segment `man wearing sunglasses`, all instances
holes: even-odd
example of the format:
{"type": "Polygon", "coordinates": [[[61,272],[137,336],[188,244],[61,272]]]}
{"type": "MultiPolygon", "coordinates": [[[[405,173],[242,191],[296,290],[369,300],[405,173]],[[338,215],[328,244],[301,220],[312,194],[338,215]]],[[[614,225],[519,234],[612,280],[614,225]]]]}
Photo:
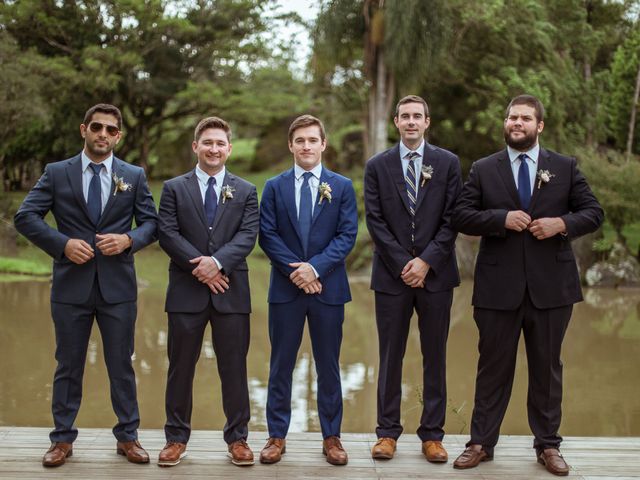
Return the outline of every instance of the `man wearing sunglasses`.
{"type": "Polygon", "coordinates": [[[90,334],[95,319],[100,330],[111,387],[111,401],[118,420],[113,429],[117,442],[116,451],[134,463],[147,463],[150,459],[136,438],[139,421],[135,376],[131,359],[134,349],[134,331],[137,309],[137,290],[133,254],[157,239],[157,216],[155,206],[142,169],[124,162],[112,154],[121,137],[122,116],[118,108],[107,104],[97,104],[88,110],[79,131],[85,142],[82,152],[67,160],[47,164],[43,175],[27,196],[14,217],[16,229],[53,258],[53,276],[51,292],[51,310],[55,329],[57,366],[53,382],[52,407],[55,428],[50,434],[51,446],[44,456],[43,465],[49,467],[61,466],[72,453],[72,445],[78,434],[74,424],[81,403],[83,374],[90,334]],[[48,212],[52,213],[57,226],[52,228],[44,219],[48,212]]]}

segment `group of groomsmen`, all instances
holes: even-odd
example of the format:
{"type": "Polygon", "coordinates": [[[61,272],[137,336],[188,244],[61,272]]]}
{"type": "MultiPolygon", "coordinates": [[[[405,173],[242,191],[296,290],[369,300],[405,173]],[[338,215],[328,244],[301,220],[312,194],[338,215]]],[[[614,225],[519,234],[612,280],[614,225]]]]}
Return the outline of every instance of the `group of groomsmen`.
{"type": "MultiPolygon", "coordinates": [[[[139,416],[133,360],[137,293],[133,254],[157,239],[170,259],[166,302],[169,364],[166,391],[166,445],[158,455],[159,466],[176,466],[186,454],[191,428],[193,378],[207,324],[211,324],[226,420],[223,433],[232,463],[252,466],[255,456],[246,442],[250,413],[246,360],[249,344],[251,301],[247,259],[257,239],[272,264],[268,297],[271,352],[266,413],[269,437],[258,459],[265,464],[277,463],[284,456],[291,415],[292,375],[306,319],[316,364],[318,414],[323,438],[322,451],[331,465],[347,465],[348,456],[340,440],[343,409],[339,360],[345,304],[351,300],[345,260],[355,243],[358,226],[356,198],[351,180],[325,167],[321,159],[328,142],[322,121],[308,114],[294,119],[287,138],[295,165],[266,183],[259,209],[256,187],[226,169],[232,148],[230,124],[217,117],[207,117],[196,125],[192,147],[198,162],[193,170],[165,182],[157,213],[143,170],[114,157],[113,150],[121,138],[121,112],[110,104],[97,104],[88,110],[79,130],[85,144],[81,153],[69,159],[49,164],[14,216],[16,229],[53,258],[51,309],[55,329],[57,366],[53,382],[52,409],[55,427],[42,465],[61,466],[72,455],[88,342],[94,318],[100,330],[117,424],[113,427],[117,452],[133,463],[149,463],[149,457],[138,441],[139,416]],[[48,211],[54,215],[55,228],[43,220],[48,211]]],[[[559,451],[562,389],[561,345],[575,303],[582,299],[578,273],[570,241],[600,227],[604,214],[573,158],[541,148],[538,141],[544,127],[544,106],[534,97],[522,94],[510,101],[504,122],[505,149],[475,162],[463,187],[459,157],[424,140],[430,122],[429,107],[423,98],[411,94],[398,102],[393,120],[401,136],[398,144],[368,160],[363,174],[366,223],[374,245],[371,285],[374,294],[380,358],[377,395],[377,441],[370,452],[374,459],[392,459],[401,433],[402,366],[412,315],[417,314],[423,362],[423,411],[417,431],[427,461],[437,463],[449,460],[443,444],[446,403],[446,348],[454,289],[460,283],[455,254],[456,232],[482,237],[476,264],[473,298],[474,318],[479,330],[479,360],[470,440],[453,467],[470,468],[491,459],[511,392],[519,336],[524,333],[529,369],[528,415],[538,462],[558,476],[570,471],[559,451]]]]}

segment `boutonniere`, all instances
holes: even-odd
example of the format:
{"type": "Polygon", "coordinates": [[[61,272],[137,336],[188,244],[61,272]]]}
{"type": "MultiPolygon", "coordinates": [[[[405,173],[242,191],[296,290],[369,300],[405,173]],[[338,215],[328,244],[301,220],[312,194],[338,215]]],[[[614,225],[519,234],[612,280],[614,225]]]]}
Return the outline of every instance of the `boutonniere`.
{"type": "Polygon", "coordinates": [[[114,173],[111,175],[115,185],[114,189],[113,196],[116,196],[117,192],[125,192],[133,189],[132,185],[126,182],[125,182],[123,177],[119,177],[114,173]]]}
{"type": "Polygon", "coordinates": [[[538,179],[538,189],[540,189],[543,182],[544,184],[548,183],[555,175],[550,173],[549,170],[538,170],[536,175],[538,179]]]}
{"type": "Polygon", "coordinates": [[[422,179],[421,184],[420,184],[422,188],[425,184],[425,183],[432,179],[433,173],[434,175],[434,170],[432,166],[430,165],[422,165],[421,170],[421,175],[422,179]]]}
{"type": "Polygon", "coordinates": [[[331,204],[332,196],[331,194],[332,190],[330,186],[327,182],[321,182],[318,188],[319,196],[319,200],[318,205],[322,204],[323,199],[327,199],[331,204]]]}
{"type": "Polygon", "coordinates": [[[230,200],[233,199],[233,192],[235,192],[235,188],[234,188],[229,185],[225,185],[221,188],[221,192],[222,202],[224,204],[226,200],[230,200]]]}

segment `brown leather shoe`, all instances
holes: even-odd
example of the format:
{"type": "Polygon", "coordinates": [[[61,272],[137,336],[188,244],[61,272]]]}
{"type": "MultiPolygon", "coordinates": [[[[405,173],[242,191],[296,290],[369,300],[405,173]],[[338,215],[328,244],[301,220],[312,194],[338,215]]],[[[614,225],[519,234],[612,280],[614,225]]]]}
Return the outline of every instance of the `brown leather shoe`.
{"type": "Polygon", "coordinates": [[[323,440],[323,453],[326,457],[327,462],[333,465],[346,465],[348,462],[348,456],[341,443],[340,439],[336,436],[330,436],[323,440]]]}
{"type": "Polygon", "coordinates": [[[465,469],[472,468],[476,467],[479,463],[492,460],[492,458],[482,449],[480,445],[472,445],[467,447],[463,453],[454,461],[453,467],[457,469],[465,469]]]}
{"type": "Polygon", "coordinates": [[[141,446],[138,440],[126,442],[117,442],[117,453],[120,455],[126,456],[128,461],[132,463],[139,463],[137,464],[149,463],[149,457],[147,453],[141,446]]]}
{"type": "Polygon", "coordinates": [[[46,467],[54,467],[59,466],[65,464],[66,458],[71,457],[73,453],[72,448],[72,443],[58,442],[53,442],[43,457],[42,464],[46,467]]]}
{"type": "Polygon", "coordinates": [[[388,437],[380,437],[377,441],[373,447],[371,453],[373,459],[392,459],[396,450],[396,440],[392,438],[388,437]]]}
{"type": "Polygon", "coordinates": [[[254,457],[253,453],[244,439],[242,439],[231,443],[228,447],[228,455],[231,459],[232,463],[239,466],[248,466],[254,464],[254,457]]]}
{"type": "Polygon", "coordinates": [[[446,450],[442,445],[441,441],[426,441],[422,443],[422,451],[424,455],[429,462],[436,463],[444,463],[448,461],[448,454],[446,450]]]}
{"type": "Polygon", "coordinates": [[[174,466],[180,463],[181,459],[186,456],[186,444],[177,442],[167,442],[166,444],[159,454],[158,463],[159,467],[169,467],[174,466]]]}
{"type": "Polygon", "coordinates": [[[552,474],[560,476],[566,476],[569,472],[569,467],[563,458],[558,449],[552,448],[546,448],[538,456],[538,463],[542,464],[552,474]]]}
{"type": "Polygon", "coordinates": [[[286,453],[286,440],[281,438],[276,438],[270,437],[267,442],[265,446],[262,450],[260,454],[260,462],[264,464],[271,464],[279,462],[281,459],[282,455],[286,453]]]}

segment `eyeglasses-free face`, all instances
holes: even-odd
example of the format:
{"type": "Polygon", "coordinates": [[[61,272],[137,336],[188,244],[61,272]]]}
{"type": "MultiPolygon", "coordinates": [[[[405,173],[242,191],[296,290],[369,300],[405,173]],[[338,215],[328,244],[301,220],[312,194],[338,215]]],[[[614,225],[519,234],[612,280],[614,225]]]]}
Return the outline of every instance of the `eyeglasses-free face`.
{"type": "Polygon", "coordinates": [[[115,126],[101,123],[96,121],[89,122],[88,129],[95,133],[101,132],[105,128],[107,132],[111,137],[117,136],[121,131],[115,126]]]}

